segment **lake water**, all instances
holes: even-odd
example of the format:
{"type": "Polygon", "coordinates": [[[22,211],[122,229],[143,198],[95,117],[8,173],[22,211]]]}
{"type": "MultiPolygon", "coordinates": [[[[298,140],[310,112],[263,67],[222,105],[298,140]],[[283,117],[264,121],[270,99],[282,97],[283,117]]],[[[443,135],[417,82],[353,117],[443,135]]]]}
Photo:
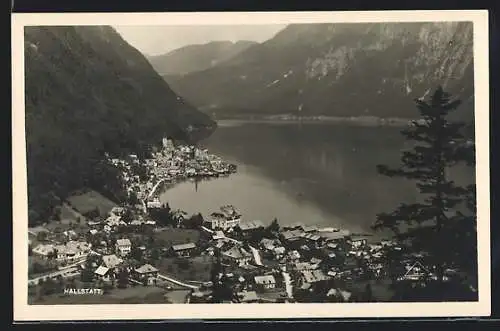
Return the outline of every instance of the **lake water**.
{"type": "MultiPolygon", "coordinates": [[[[162,193],[161,200],[169,203],[172,208],[194,213],[200,212],[205,216],[218,209],[221,205],[232,204],[242,212],[244,220],[260,220],[268,224],[276,217],[281,225],[297,223],[339,227],[355,232],[372,233],[371,228],[377,213],[392,210],[401,202],[415,202],[419,196],[413,183],[404,179],[395,179],[379,175],[376,171],[376,164],[398,165],[401,150],[410,146],[399,133],[400,128],[390,127],[372,127],[330,123],[251,123],[222,121],[215,133],[200,144],[213,152],[238,165],[238,172],[228,177],[209,180],[197,183],[189,182],[180,183],[162,193]]],[[[473,182],[473,169],[455,169],[452,174],[459,182],[473,182]]]]}

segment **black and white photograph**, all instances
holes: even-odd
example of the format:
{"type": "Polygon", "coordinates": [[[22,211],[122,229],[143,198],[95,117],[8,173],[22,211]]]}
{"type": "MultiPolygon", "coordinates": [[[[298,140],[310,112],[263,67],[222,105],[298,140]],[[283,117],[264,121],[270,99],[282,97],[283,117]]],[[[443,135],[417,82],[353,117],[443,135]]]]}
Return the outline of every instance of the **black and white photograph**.
{"type": "Polygon", "coordinates": [[[411,12],[289,13],[24,14],[13,14],[13,90],[14,290],[15,316],[24,319],[115,319],[136,318],[283,317],[359,317],[488,315],[490,307],[489,225],[488,40],[486,11],[411,12]]]}

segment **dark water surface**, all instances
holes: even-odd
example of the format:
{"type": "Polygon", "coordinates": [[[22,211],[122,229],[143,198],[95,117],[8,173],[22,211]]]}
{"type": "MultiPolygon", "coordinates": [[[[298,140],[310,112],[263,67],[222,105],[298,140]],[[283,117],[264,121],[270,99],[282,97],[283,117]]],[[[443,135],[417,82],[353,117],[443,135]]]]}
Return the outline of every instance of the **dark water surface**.
{"type": "MultiPolygon", "coordinates": [[[[268,224],[275,216],[283,224],[301,223],[340,227],[355,232],[373,232],[370,228],[379,212],[390,211],[402,202],[415,202],[419,196],[413,183],[404,179],[387,178],[376,173],[376,164],[398,165],[401,150],[411,146],[400,135],[400,128],[390,127],[374,127],[329,123],[241,123],[232,121],[220,123],[219,127],[213,135],[201,144],[213,152],[238,165],[238,172],[230,176],[197,183],[189,182],[180,183],[161,194],[161,201],[168,201],[171,207],[192,213],[201,212],[204,216],[216,210],[223,204],[232,204],[241,211],[245,220],[258,219],[268,224]]],[[[473,182],[473,171],[469,169],[458,169],[453,171],[453,177],[459,182],[473,182]]]]}

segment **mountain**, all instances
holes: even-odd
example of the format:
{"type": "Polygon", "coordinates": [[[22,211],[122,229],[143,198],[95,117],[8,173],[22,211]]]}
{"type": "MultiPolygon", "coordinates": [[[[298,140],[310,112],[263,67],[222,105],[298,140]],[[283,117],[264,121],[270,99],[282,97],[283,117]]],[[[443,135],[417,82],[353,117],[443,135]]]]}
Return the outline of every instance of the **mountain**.
{"type": "Polygon", "coordinates": [[[172,51],[166,54],[148,57],[150,62],[157,72],[163,75],[182,75],[210,68],[229,59],[257,43],[252,41],[240,41],[236,42],[226,41],[215,41],[204,44],[194,45],[189,45],[172,51]]]}
{"type": "Polygon", "coordinates": [[[28,180],[30,222],[47,218],[53,207],[73,190],[88,187],[113,195],[119,194],[120,186],[117,173],[104,162],[105,154],[120,155],[133,152],[140,153],[151,144],[160,143],[162,137],[167,136],[187,140],[197,139],[210,133],[216,125],[208,116],[200,112],[174,93],[140,52],[131,46],[111,27],[102,26],[25,27],[25,98],[28,180]]]}
{"type": "Polygon", "coordinates": [[[411,118],[417,114],[413,100],[430,94],[431,90],[441,85],[448,91],[462,98],[465,104],[462,108],[462,115],[471,119],[473,100],[473,71],[472,22],[425,23],[384,23],[300,24],[288,26],[271,39],[255,46],[212,68],[182,76],[170,76],[166,78],[173,90],[203,110],[219,117],[233,117],[253,115],[298,114],[305,116],[369,116],[411,118]]]}

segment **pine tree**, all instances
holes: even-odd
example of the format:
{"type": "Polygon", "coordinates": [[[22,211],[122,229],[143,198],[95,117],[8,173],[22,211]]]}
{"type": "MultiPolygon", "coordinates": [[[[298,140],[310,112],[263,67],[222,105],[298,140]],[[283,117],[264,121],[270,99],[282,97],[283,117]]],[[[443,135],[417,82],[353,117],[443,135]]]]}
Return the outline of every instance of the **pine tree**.
{"type": "Polygon", "coordinates": [[[467,201],[473,201],[474,186],[466,188],[457,185],[447,177],[447,170],[451,167],[463,162],[469,165],[474,165],[473,148],[466,144],[466,140],[463,134],[464,124],[447,120],[447,115],[461,104],[460,100],[452,100],[450,95],[439,86],[429,102],[419,99],[415,100],[422,119],[402,131],[403,136],[414,143],[412,149],[402,153],[402,165],[398,168],[392,169],[381,164],[377,168],[379,173],[391,177],[403,177],[414,181],[423,198],[421,202],[411,204],[403,203],[393,212],[378,214],[374,229],[390,228],[402,243],[406,243],[410,251],[428,253],[429,262],[436,266],[436,276],[441,280],[445,267],[461,263],[453,253],[457,245],[470,248],[475,244],[470,240],[457,243],[457,232],[462,240],[474,238],[475,224],[475,216],[466,216],[458,212],[467,201]]]}

